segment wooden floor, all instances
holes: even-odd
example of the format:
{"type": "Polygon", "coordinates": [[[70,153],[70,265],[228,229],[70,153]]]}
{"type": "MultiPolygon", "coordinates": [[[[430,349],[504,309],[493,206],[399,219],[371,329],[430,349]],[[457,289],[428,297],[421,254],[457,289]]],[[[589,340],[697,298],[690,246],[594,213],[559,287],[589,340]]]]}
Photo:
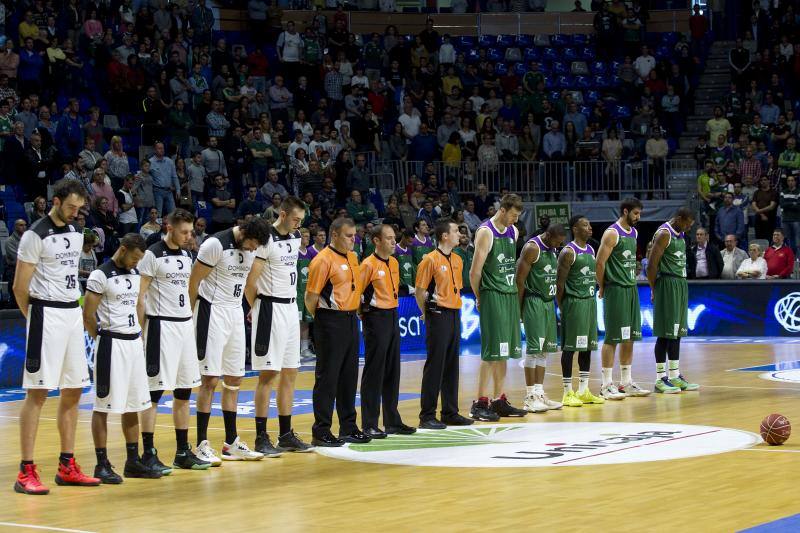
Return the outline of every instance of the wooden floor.
{"type": "MultiPolygon", "coordinates": [[[[123,485],[92,488],[57,487],[52,483],[58,449],[55,416],[57,402],[52,399],[46,403],[35,454],[45,481],[52,487],[49,497],[32,497],[15,494],[11,488],[18,464],[17,402],[0,404],[0,476],[1,484],[0,530],[17,530],[13,524],[92,531],[265,531],[302,531],[325,528],[374,531],[474,531],[481,530],[594,531],[611,529],[659,531],[733,531],[799,513],[797,480],[800,469],[800,436],[778,449],[761,444],[748,450],[677,460],[594,466],[529,468],[441,468],[386,465],[344,461],[313,454],[287,455],[254,463],[229,463],[206,472],[178,471],[160,480],[126,480],[123,485]]],[[[681,370],[704,388],[698,393],[642,398],[530,416],[524,421],[536,425],[552,422],[653,422],[707,425],[758,432],[759,422],[768,413],[779,412],[800,423],[800,385],[760,380],[757,372],[727,372],[737,368],[800,358],[796,346],[783,344],[684,344],[681,370]]],[[[95,463],[89,424],[91,411],[80,410],[77,457],[89,473],[95,463]]],[[[461,358],[461,408],[466,413],[477,382],[478,357],[461,358]]],[[[653,382],[652,344],[643,343],[637,345],[633,376],[641,383],[653,382]]],[[[175,447],[171,415],[159,415],[156,442],[166,463],[175,447]]],[[[423,361],[403,363],[401,392],[418,393],[423,361]]],[[[121,472],[124,448],[116,417],[111,417],[110,456],[121,472]]],[[[524,389],[522,370],[515,364],[509,371],[511,401],[520,406],[524,389]]],[[[553,397],[560,397],[560,366],[552,359],[545,387],[553,397]]],[[[418,400],[401,401],[401,412],[412,425],[417,420],[418,400]]],[[[306,414],[294,418],[295,427],[308,439],[313,416],[306,414]]],[[[223,437],[222,418],[212,417],[210,434],[219,448],[223,437]]],[[[253,445],[253,418],[240,419],[240,435],[253,445]]],[[[313,372],[305,372],[298,378],[298,389],[312,389],[313,372]]],[[[593,377],[599,378],[599,355],[593,358],[593,377]]],[[[243,389],[253,388],[254,379],[248,379],[243,389]]],[[[592,387],[596,392],[600,382],[593,380],[592,387]]]]}

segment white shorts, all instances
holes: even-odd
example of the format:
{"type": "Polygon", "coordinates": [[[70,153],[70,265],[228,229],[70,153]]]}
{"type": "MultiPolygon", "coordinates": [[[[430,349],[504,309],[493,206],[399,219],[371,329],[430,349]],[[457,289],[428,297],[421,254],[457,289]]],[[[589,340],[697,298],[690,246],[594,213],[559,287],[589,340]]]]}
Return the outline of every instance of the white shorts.
{"type": "Polygon", "coordinates": [[[27,336],[25,366],[23,376],[23,389],[37,389],[82,388],[90,385],[83,327],[82,311],[80,307],[61,308],[46,306],[37,303],[29,305],[27,321],[27,336]]]}
{"type": "Polygon", "coordinates": [[[280,303],[266,300],[260,297],[256,300],[252,313],[251,356],[252,369],[257,370],[279,371],[284,368],[292,369],[300,367],[300,332],[297,306],[295,302],[287,303],[280,303]]]}
{"type": "Polygon", "coordinates": [[[195,311],[194,318],[200,373],[205,376],[230,376],[235,377],[244,376],[246,352],[244,315],[242,307],[224,307],[217,305],[213,305],[202,299],[198,299],[195,311]]]}
{"type": "Polygon", "coordinates": [[[95,396],[94,411],[118,414],[143,411],[151,406],[148,381],[145,368],[144,346],[141,338],[129,339],[112,338],[106,335],[99,335],[95,343],[94,356],[95,388],[95,396]]]}
{"type": "Polygon", "coordinates": [[[194,388],[200,384],[200,377],[194,333],[193,321],[189,319],[182,321],[148,318],[144,332],[145,346],[146,371],[151,391],[172,391],[176,389],[194,388]]]}

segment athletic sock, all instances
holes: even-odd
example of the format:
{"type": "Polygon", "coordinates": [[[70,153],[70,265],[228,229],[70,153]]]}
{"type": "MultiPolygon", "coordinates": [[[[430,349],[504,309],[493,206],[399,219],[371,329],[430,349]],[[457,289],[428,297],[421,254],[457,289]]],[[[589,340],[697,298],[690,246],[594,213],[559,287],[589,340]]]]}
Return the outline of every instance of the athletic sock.
{"type": "Polygon", "coordinates": [[[176,427],[175,431],[177,447],[178,453],[189,449],[188,438],[188,429],[177,429],[176,427]]]}
{"type": "Polygon", "coordinates": [[[136,460],[139,458],[138,449],[138,442],[134,442],[130,443],[126,443],[126,452],[128,460],[136,460]]]}
{"type": "Polygon", "coordinates": [[[544,392],[543,384],[536,384],[533,386],[534,394],[543,394],[544,392]]]}
{"type": "Polygon", "coordinates": [[[74,457],[74,453],[61,452],[59,456],[59,462],[64,465],[68,465],[70,460],[74,457]]]}
{"type": "Polygon", "coordinates": [[[203,441],[207,440],[207,433],[210,417],[210,412],[203,412],[197,411],[197,442],[198,446],[203,441]]]}
{"type": "Polygon", "coordinates": [[[103,447],[105,448],[95,448],[96,458],[97,456],[97,462],[98,464],[102,464],[108,461],[107,454],[107,448],[103,447]]]}
{"type": "Polygon", "coordinates": [[[283,435],[291,431],[292,427],[291,426],[291,415],[279,415],[279,435],[283,435]]]}
{"type": "Polygon", "coordinates": [[[677,360],[669,360],[669,377],[670,379],[678,377],[680,373],[679,368],[679,361],[677,360]]]}
{"type": "Polygon", "coordinates": [[[658,363],[656,364],[657,370],[657,379],[661,379],[665,377],[666,377],[666,363],[658,363]]]}
{"type": "Polygon", "coordinates": [[[526,397],[529,397],[534,395],[535,393],[535,385],[531,386],[526,386],[526,397]]]}
{"type": "Polygon", "coordinates": [[[24,473],[25,467],[27,465],[33,465],[34,463],[34,461],[30,460],[21,460],[20,465],[20,471],[24,473]]]}
{"type": "Polygon", "coordinates": [[[145,454],[149,454],[154,447],[154,433],[150,432],[142,432],[142,437],[144,452],[145,454]]]}
{"type": "Polygon", "coordinates": [[[613,380],[612,375],[613,367],[611,368],[607,368],[603,367],[601,370],[602,378],[602,386],[604,387],[609,384],[611,384],[613,380]]]}
{"type": "Polygon", "coordinates": [[[256,432],[258,436],[263,433],[266,433],[267,429],[267,417],[255,417],[256,432]]]}
{"type": "Polygon", "coordinates": [[[572,378],[571,376],[569,377],[562,377],[562,381],[564,392],[565,393],[572,391],[572,378]]]}
{"type": "Polygon", "coordinates": [[[225,437],[225,442],[228,444],[232,444],[236,439],[238,435],[236,425],[236,411],[230,411],[222,410],[226,436],[225,437]]]}
{"type": "Polygon", "coordinates": [[[581,394],[588,390],[589,378],[589,371],[579,371],[579,386],[578,393],[581,394]]]}
{"type": "Polygon", "coordinates": [[[621,377],[621,381],[624,385],[632,382],[632,371],[631,373],[632,365],[620,365],[621,377]]]}

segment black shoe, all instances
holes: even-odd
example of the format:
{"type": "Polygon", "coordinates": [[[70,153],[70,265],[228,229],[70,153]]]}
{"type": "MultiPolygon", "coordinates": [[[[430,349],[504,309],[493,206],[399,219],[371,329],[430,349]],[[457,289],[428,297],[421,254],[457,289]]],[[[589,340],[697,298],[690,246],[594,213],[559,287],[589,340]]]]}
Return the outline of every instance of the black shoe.
{"type": "Polygon", "coordinates": [[[385,432],[387,435],[391,434],[410,435],[416,433],[417,429],[415,428],[401,423],[400,425],[396,426],[388,426],[385,428],[385,432]]]}
{"type": "Polygon", "coordinates": [[[369,437],[373,439],[384,439],[387,437],[387,433],[383,431],[376,427],[368,427],[363,429],[363,433],[369,437]]]}
{"type": "Polygon", "coordinates": [[[459,414],[451,415],[446,417],[442,416],[442,422],[449,426],[466,426],[474,424],[474,420],[463,416],[459,414]]]}
{"type": "Polygon", "coordinates": [[[312,445],[318,447],[340,447],[344,445],[345,441],[341,439],[334,436],[330,431],[326,433],[318,436],[312,436],[312,445]]]}
{"type": "Polygon", "coordinates": [[[446,429],[447,425],[438,420],[434,418],[425,420],[421,420],[419,426],[420,429],[424,429],[437,430],[446,429]]]}
{"type": "Polygon", "coordinates": [[[192,452],[190,448],[176,451],[176,454],[173,463],[174,468],[197,470],[205,470],[211,467],[211,463],[200,459],[192,452]]]}
{"type": "Polygon", "coordinates": [[[489,408],[500,417],[523,417],[527,415],[527,411],[513,407],[508,400],[504,393],[500,397],[492,401],[489,408]]]}
{"type": "Polygon", "coordinates": [[[499,415],[490,409],[488,399],[484,398],[481,398],[473,402],[470,412],[470,417],[475,420],[494,422],[499,420],[499,415]]]}
{"type": "Polygon", "coordinates": [[[141,460],[144,465],[152,470],[160,472],[165,476],[171,474],[173,469],[170,467],[165,465],[159,460],[156,447],[146,451],[143,454],[141,460]]]}
{"type": "Polygon", "coordinates": [[[121,484],[123,481],[122,477],[117,474],[113,469],[113,466],[108,460],[97,464],[94,470],[94,477],[100,479],[102,484],[121,484]]]}
{"type": "Polygon", "coordinates": [[[283,451],[303,453],[312,451],[314,447],[302,441],[293,430],[291,430],[278,438],[278,448],[283,451]]]}
{"type": "Polygon", "coordinates": [[[163,477],[163,473],[159,470],[152,469],[143,463],[141,459],[138,458],[134,459],[127,459],[124,468],[124,477],[129,478],[156,479],[163,477]]]}
{"type": "Polygon", "coordinates": [[[340,435],[339,438],[345,442],[359,444],[368,443],[373,439],[361,431],[357,429],[348,435],[340,435]]]}
{"type": "Polygon", "coordinates": [[[264,454],[264,457],[273,458],[282,456],[282,450],[277,448],[273,445],[269,436],[265,431],[257,435],[255,442],[255,451],[264,454]]]}

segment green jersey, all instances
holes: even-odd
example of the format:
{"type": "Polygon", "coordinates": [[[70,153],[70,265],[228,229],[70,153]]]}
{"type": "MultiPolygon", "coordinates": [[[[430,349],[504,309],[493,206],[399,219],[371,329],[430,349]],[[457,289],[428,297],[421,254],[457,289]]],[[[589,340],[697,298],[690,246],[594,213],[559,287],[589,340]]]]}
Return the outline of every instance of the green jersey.
{"type": "Polygon", "coordinates": [[[303,37],[303,55],[306,62],[313,64],[319,64],[322,60],[321,48],[318,40],[314,38],[309,38],[303,37]]]}
{"type": "Polygon", "coordinates": [[[487,255],[481,274],[481,290],[488,290],[506,293],[517,293],[517,288],[515,283],[516,261],[516,245],[517,231],[514,226],[509,226],[502,232],[496,229],[491,219],[483,223],[479,229],[486,228],[490,231],[493,237],[491,247],[487,255]]]}
{"type": "Polygon", "coordinates": [[[568,275],[565,286],[565,295],[577,298],[589,298],[594,297],[596,284],[595,273],[595,250],[588,244],[583,248],[579,247],[574,241],[566,245],[573,250],[575,257],[568,275]]]}
{"type": "Polygon", "coordinates": [[[686,245],[683,232],[679,233],[667,222],[660,226],[656,232],[656,236],[661,231],[665,231],[669,235],[670,239],[668,244],[664,251],[658,266],[658,274],[675,277],[686,278],[686,245]]]}
{"type": "Polygon", "coordinates": [[[453,252],[460,256],[462,259],[463,264],[462,273],[462,291],[471,289],[471,286],[469,278],[469,273],[473,259],[474,253],[474,249],[471,245],[467,250],[463,250],[460,246],[453,249],[453,252]]]}
{"type": "Polygon", "coordinates": [[[365,241],[364,240],[362,248],[363,252],[362,258],[365,259],[374,253],[375,249],[375,245],[371,239],[369,239],[365,241]]]}
{"type": "Polygon", "coordinates": [[[423,257],[434,250],[434,246],[431,238],[426,236],[424,241],[420,239],[415,235],[411,245],[412,247],[412,253],[413,263],[415,267],[421,262],[423,257]]]}
{"type": "Polygon", "coordinates": [[[301,320],[307,313],[305,312],[304,297],[309,275],[309,265],[312,259],[316,256],[317,252],[314,248],[309,246],[304,253],[301,249],[298,253],[298,257],[296,265],[297,273],[297,305],[301,315],[301,320]]]}
{"type": "Polygon", "coordinates": [[[401,286],[414,287],[415,285],[416,274],[411,250],[408,248],[403,248],[396,244],[394,255],[398,262],[400,277],[399,283],[401,286]]]}
{"type": "Polygon", "coordinates": [[[618,223],[614,223],[609,229],[615,231],[618,236],[617,242],[612,251],[606,263],[604,285],[636,286],[636,261],[637,241],[638,233],[636,229],[632,227],[629,231],[624,230],[618,223]]]}
{"type": "Polygon", "coordinates": [[[536,244],[540,250],[538,260],[532,264],[528,275],[525,281],[525,288],[526,294],[532,294],[545,301],[552,301],[556,294],[557,264],[557,258],[555,249],[547,246],[542,240],[541,235],[532,238],[527,242],[536,244]]]}

